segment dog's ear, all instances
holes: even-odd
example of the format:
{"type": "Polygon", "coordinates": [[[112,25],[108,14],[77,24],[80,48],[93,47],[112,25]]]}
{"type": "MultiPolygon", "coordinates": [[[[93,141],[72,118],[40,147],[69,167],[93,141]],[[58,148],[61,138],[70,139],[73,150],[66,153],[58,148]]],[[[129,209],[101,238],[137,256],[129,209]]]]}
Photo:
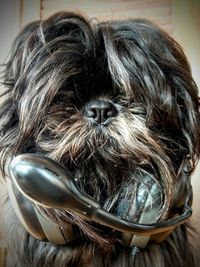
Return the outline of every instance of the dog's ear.
{"type": "Polygon", "coordinates": [[[153,24],[143,21],[141,25],[140,31],[142,42],[147,54],[146,55],[150,57],[152,69],[156,68],[158,72],[150,71],[151,77],[147,83],[147,88],[152,91],[148,93],[153,101],[151,105],[155,108],[152,110],[155,115],[154,119],[154,123],[158,122],[159,133],[164,139],[169,136],[168,146],[177,157],[184,158],[188,156],[192,159],[194,168],[200,155],[200,121],[199,104],[198,89],[192,77],[190,65],[182,48],[173,38],[161,29],[153,24]],[[146,31],[144,29],[146,24],[146,31]]]}
{"type": "Polygon", "coordinates": [[[175,156],[184,159],[189,156],[192,160],[193,170],[200,156],[200,121],[199,104],[198,89],[192,77],[190,65],[182,48],[174,39],[161,29],[150,23],[148,26],[152,38],[143,39],[143,44],[151,58],[152,68],[155,63],[158,70],[157,76],[156,73],[150,72],[153,78],[149,88],[152,92],[154,110],[154,114],[158,115],[154,117],[154,122],[158,121],[159,134],[165,138],[169,136],[168,146],[173,152],[175,156]],[[175,146],[174,152],[173,149],[173,143],[175,146]]]}
{"type": "Polygon", "coordinates": [[[15,39],[7,62],[3,67],[2,81],[0,97],[0,117],[1,121],[0,130],[1,154],[1,161],[4,166],[4,159],[9,153],[13,155],[27,151],[31,152],[30,149],[24,149],[28,146],[33,146],[35,131],[38,130],[41,120],[46,114],[51,101],[68,77],[73,76],[77,71],[77,58],[81,51],[86,51],[92,43],[93,38],[88,37],[92,31],[90,24],[86,19],[79,15],[69,12],[61,12],[54,15],[43,21],[35,21],[25,26],[15,39]]]}
{"type": "Polygon", "coordinates": [[[39,25],[39,21],[35,21],[26,26],[18,35],[15,40],[12,46],[7,62],[2,66],[3,70],[1,74],[0,97],[0,158],[1,156],[0,164],[0,168],[4,177],[5,175],[4,168],[6,164],[7,159],[12,152],[10,152],[15,150],[16,142],[19,136],[19,105],[20,99],[25,89],[26,85],[26,77],[22,78],[25,72],[25,69],[31,53],[38,44],[38,38],[36,33],[38,29],[39,25]]]}
{"type": "Polygon", "coordinates": [[[157,136],[164,142],[163,146],[167,146],[171,157],[179,157],[179,164],[188,153],[194,160],[200,156],[200,118],[198,108],[199,108],[197,87],[192,78],[190,67],[185,55],[180,45],[164,31],[149,21],[142,19],[134,19],[136,20],[123,21],[107,24],[103,23],[101,27],[104,38],[106,54],[107,54],[108,64],[113,80],[122,91],[131,96],[134,103],[142,103],[147,110],[148,117],[147,126],[151,131],[154,138],[157,136]]]}
{"type": "Polygon", "coordinates": [[[5,65],[4,76],[4,84],[11,89],[14,89],[15,84],[17,83],[18,79],[23,72],[25,68],[26,65],[27,67],[27,61],[30,54],[38,43],[38,38],[36,33],[38,29],[39,25],[39,21],[35,21],[27,25],[17,36],[12,46],[8,61],[5,65]]]}
{"type": "MultiPolygon", "coordinates": [[[[70,12],[60,12],[55,14],[43,21],[35,21],[25,26],[16,38],[12,46],[8,61],[5,65],[3,81],[4,79],[4,85],[12,90],[16,91],[15,96],[21,97],[24,89],[26,89],[26,84],[28,80],[36,70],[35,66],[39,67],[46,59],[51,57],[58,50],[65,49],[63,55],[67,53],[67,49],[72,48],[77,44],[76,49],[81,48],[77,46],[83,44],[85,48],[91,45],[92,38],[89,40],[88,36],[92,31],[90,23],[83,16],[70,12]]],[[[50,66],[47,71],[50,72],[52,66],[50,66]]],[[[45,74],[44,72],[39,75],[45,74]]],[[[61,62],[61,58],[59,58],[61,62]]]]}

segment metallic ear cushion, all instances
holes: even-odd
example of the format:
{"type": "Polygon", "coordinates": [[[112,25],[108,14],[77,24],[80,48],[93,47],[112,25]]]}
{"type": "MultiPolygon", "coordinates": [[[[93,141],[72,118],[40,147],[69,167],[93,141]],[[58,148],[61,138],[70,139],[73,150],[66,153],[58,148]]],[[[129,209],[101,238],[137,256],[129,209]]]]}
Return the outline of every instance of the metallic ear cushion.
{"type": "Polygon", "coordinates": [[[7,186],[10,199],[15,212],[19,220],[27,231],[28,232],[37,239],[47,242],[50,242],[54,244],[66,244],[66,241],[64,236],[60,227],[53,222],[51,221],[42,214],[40,212],[33,203],[22,194],[15,185],[9,179],[7,182],[7,186]]]}
{"type": "Polygon", "coordinates": [[[34,209],[34,204],[27,199],[17,188],[14,183],[13,183],[9,180],[7,180],[7,186],[9,195],[11,202],[12,205],[18,218],[26,230],[33,236],[37,239],[45,241],[48,241],[41,225],[36,214],[35,207],[34,209]]]}
{"type": "Polygon", "coordinates": [[[135,183],[124,188],[123,192],[121,193],[119,197],[117,211],[117,215],[124,219],[137,223],[144,223],[148,224],[157,222],[161,213],[162,208],[163,204],[163,194],[161,188],[158,183],[157,184],[153,178],[147,175],[144,177],[144,181],[138,181],[138,183],[135,183]]]}
{"type": "MultiPolygon", "coordinates": [[[[146,175],[144,178],[144,182],[138,181],[140,182],[129,185],[125,187],[118,200],[119,204],[117,208],[117,215],[128,221],[132,221],[136,223],[142,223],[146,224],[153,223],[157,222],[162,211],[163,199],[162,191],[160,187],[151,176],[146,175]]],[[[126,245],[129,245],[130,247],[145,248],[149,242],[150,236],[132,235],[128,233],[123,233],[123,239],[126,245]]]]}

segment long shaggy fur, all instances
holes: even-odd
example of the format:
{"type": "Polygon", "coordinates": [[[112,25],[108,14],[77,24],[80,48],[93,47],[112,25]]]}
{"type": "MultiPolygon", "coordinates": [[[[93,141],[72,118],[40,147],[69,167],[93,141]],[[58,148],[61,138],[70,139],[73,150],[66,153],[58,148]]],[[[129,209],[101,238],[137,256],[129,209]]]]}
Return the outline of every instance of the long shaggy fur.
{"type": "MultiPolygon", "coordinates": [[[[54,15],[45,20],[32,22],[21,31],[13,44],[9,59],[3,69],[3,85],[1,91],[0,120],[0,164],[2,176],[9,179],[7,166],[14,156],[27,152],[46,156],[58,161],[72,172],[80,189],[98,201],[105,209],[114,214],[118,214],[121,203],[125,198],[134,200],[138,183],[145,183],[147,177],[161,189],[163,195],[160,210],[152,223],[163,221],[168,218],[170,210],[180,200],[180,192],[185,185],[185,181],[182,176],[184,162],[190,157],[193,171],[199,158],[200,146],[200,119],[198,109],[199,105],[196,86],[192,78],[190,68],[182,49],[171,37],[149,21],[139,19],[122,21],[110,21],[102,23],[90,21],[78,14],[63,12],[54,15]],[[85,118],[83,110],[87,102],[102,99],[113,102],[119,113],[107,127],[96,128],[85,118]]],[[[74,213],[70,213],[63,210],[42,209],[50,218],[64,227],[67,222],[73,225],[75,240],[65,246],[55,245],[36,240],[27,233],[17,220],[8,199],[4,207],[4,217],[6,237],[12,257],[8,257],[9,267],[52,267],[77,266],[88,267],[99,266],[140,267],[163,266],[192,267],[194,264],[186,229],[186,225],[179,226],[165,241],[159,244],[149,243],[146,249],[140,251],[125,245],[120,232],[111,230],[96,223],[85,221],[74,213]]],[[[138,222],[139,215],[136,211],[131,221],[138,222]]]]}

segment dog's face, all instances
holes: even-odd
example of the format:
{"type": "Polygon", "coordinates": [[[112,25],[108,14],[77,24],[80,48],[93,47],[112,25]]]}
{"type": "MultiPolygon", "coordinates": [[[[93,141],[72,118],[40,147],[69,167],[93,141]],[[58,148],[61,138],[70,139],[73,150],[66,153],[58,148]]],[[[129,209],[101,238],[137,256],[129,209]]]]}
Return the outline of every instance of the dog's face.
{"type": "MultiPolygon", "coordinates": [[[[35,153],[53,158],[61,163],[72,172],[78,185],[82,190],[95,199],[106,209],[122,217],[127,217],[124,212],[134,200],[139,182],[143,183],[148,191],[149,184],[156,184],[162,193],[159,210],[153,222],[166,218],[170,208],[179,197],[177,187],[180,182],[182,170],[187,157],[191,158],[193,168],[199,155],[199,121],[197,89],[191,77],[191,73],[186,59],[179,45],[165,33],[149,22],[144,20],[98,23],[90,23],[80,16],[70,13],[59,13],[42,22],[33,22],[23,29],[14,43],[10,58],[4,72],[5,94],[1,109],[1,168],[4,169],[13,156],[23,153],[35,153]]],[[[67,218],[68,214],[60,210],[48,210],[49,215],[56,217],[62,222],[67,218]]],[[[139,221],[140,214],[137,209],[131,220],[139,221]]]]}

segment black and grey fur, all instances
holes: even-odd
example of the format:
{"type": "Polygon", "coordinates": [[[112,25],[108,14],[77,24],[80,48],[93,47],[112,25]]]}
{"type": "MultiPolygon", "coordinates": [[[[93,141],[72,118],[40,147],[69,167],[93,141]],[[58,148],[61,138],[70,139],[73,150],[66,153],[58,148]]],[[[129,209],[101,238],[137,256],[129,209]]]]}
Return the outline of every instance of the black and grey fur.
{"type": "MultiPolygon", "coordinates": [[[[198,160],[200,151],[200,121],[197,88],[192,78],[190,68],[182,49],[171,37],[149,21],[140,19],[102,22],[90,21],[78,14],[63,12],[54,15],[45,20],[41,20],[30,23],[19,33],[13,45],[8,62],[5,64],[2,77],[0,113],[0,165],[3,178],[9,179],[7,167],[14,156],[23,153],[34,153],[47,156],[60,162],[73,173],[81,190],[95,199],[106,209],[115,214],[123,196],[134,200],[135,188],[139,181],[144,183],[147,176],[154,180],[163,191],[162,207],[154,222],[167,220],[171,208],[179,198],[178,185],[186,181],[181,181],[183,164],[189,155],[194,170],[198,160]],[[84,108],[89,101],[100,99],[111,102],[118,109],[118,115],[105,127],[95,127],[84,115],[84,108]]],[[[179,226],[164,242],[159,244],[149,243],[147,247],[135,254],[131,248],[123,243],[121,233],[103,227],[92,222],[87,222],[75,214],[62,210],[44,209],[45,213],[53,220],[64,226],[67,221],[73,224],[75,240],[64,246],[51,244],[36,240],[26,232],[18,221],[8,200],[4,207],[4,229],[9,249],[8,267],[95,267],[134,267],[167,267],[171,266],[182,267],[195,266],[190,247],[186,225],[179,226]]]]}

